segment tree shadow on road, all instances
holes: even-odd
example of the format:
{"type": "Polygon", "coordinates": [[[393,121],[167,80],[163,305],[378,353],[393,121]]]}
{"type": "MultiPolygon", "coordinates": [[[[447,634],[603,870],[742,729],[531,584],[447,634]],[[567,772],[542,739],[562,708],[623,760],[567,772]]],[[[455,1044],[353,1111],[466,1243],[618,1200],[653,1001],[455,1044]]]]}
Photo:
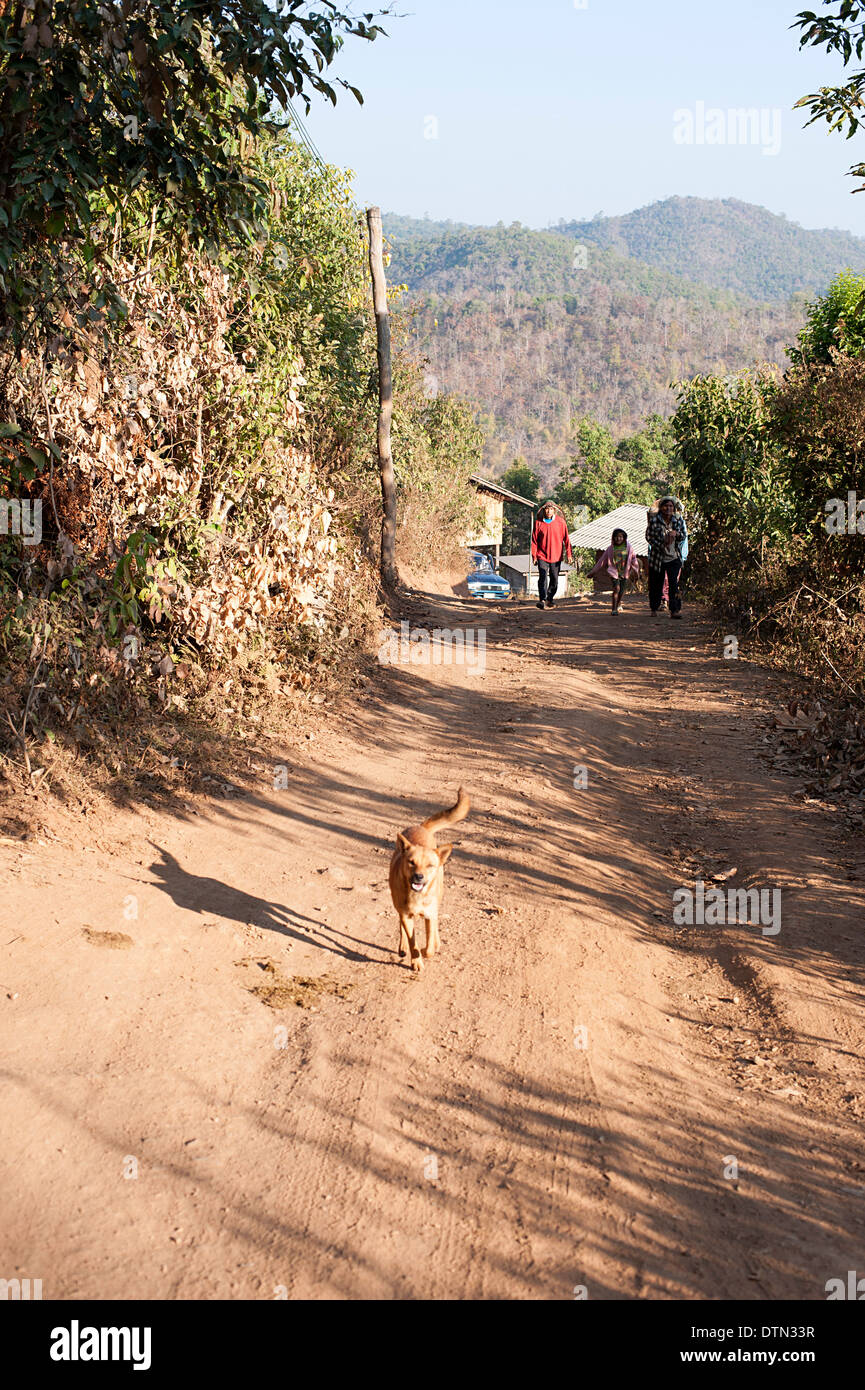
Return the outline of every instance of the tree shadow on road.
{"type": "MultiPolygon", "coordinates": [[[[378,1269],[376,1297],[573,1298],[576,1286],[586,1285],[590,1299],[641,1297],[716,1299],[824,1298],[825,1281],[854,1266],[859,1238],[850,1227],[857,1205],[838,1183],[838,1152],[821,1152],[809,1127],[810,1151],[802,1152],[804,1117],[779,1100],[758,1119],[731,1114],[726,1128],[708,1120],[681,1090],[681,1078],[655,1071],[620,1075],[617,1101],[598,1103],[588,1066],[567,1075],[552,1060],[543,1075],[529,1075],[476,1052],[459,1075],[442,1079],[439,1068],[391,1043],[378,1054],[385,1095],[393,1086],[394,1098],[370,1126],[353,1109],[350,1130],[345,1127],[345,1095],[333,1099],[325,1090],[303,1097],[319,1111],[319,1121],[296,1127],[293,1116],[247,1109],[247,1117],[286,1144],[305,1183],[287,1193],[289,1214],[300,1201],[315,1234],[332,1230],[335,1249],[322,1263],[317,1240],[306,1263],[306,1286],[320,1282],[320,1296],[358,1296],[354,1267],[378,1269]],[[431,1249],[412,1242],[411,1233],[435,1230],[431,1249]],[[723,1176],[733,1149],[740,1169],[735,1181],[723,1176]],[[343,1191],[347,1198],[325,1208],[319,1195],[343,1191]],[[389,1236],[396,1218],[407,1234],[395,1247],[389,1236]],[[399,1193],[398,1218],[391,1200],[399,1193]]],[[[331,1059],[338,1073],[364,1067],[346,1042],[331,1059]]]]}

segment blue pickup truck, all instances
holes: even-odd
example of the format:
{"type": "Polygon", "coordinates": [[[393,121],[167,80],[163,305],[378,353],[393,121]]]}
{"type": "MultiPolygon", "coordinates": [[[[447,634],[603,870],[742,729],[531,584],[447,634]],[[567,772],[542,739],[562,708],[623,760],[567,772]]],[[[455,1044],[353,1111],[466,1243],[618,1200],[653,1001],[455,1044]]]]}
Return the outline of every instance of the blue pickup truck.
{"type": "Polygon", "coordinates": [[[471,568],[467,576],[467,586],[472,597],[488,600],[501,600],[511,598],[511,587],[508,581],[501,577],[495,570],[492,560],[484,553],[470,550],[468,554],[471,568]]]}

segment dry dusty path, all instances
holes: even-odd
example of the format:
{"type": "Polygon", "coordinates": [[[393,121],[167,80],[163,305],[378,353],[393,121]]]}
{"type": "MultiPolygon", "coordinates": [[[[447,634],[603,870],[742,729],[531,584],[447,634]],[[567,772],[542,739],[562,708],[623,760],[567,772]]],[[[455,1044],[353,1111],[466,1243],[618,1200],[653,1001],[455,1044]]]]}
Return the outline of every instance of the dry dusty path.
{"type": "Polygon", "coordinates": [[[1,844],[2,1276],[42,1278],[45,1298],[540,1298],[684,1298],[823,1299],[826,1280],[865,1269],[865,1156],[863,1152],[863,871],[826,808],[794,800],[792,781],[768,773],[757,756],[768,677],[722,656],[693,622],[651,624],[635,605],[614,624],[603,606],[572,602],[549,614],[516,604],[492,610],[416,595],[411,623],[487,626],[486,670],[403,666],[378,670],[363,705],[239,758],[236,795],[114,812],[92,841],[62,822],[56,839],[1,844]],[[385,880],[394,832],[451,800],[462,782],[474,802],[448,870],[442,952],[417,980],[395,959],[397,931],[385,880]],[[673,928],[672,891],[733,868],[735,883],[782,890],[782,930],[774,937],[748,926],[673,928]],[[588,786],[574,787],[574,767],[586,766],[588,786]]]}

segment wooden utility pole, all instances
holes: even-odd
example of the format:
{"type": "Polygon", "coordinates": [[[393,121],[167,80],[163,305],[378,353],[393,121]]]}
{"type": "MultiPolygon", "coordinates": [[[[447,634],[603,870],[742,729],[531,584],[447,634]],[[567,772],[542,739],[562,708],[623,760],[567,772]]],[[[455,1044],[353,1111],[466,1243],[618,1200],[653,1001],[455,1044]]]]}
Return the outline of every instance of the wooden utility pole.
{"type": "Polygon", "coordinates": [[[385,588],[391,589],[396,586],[395,547],[396,523],[396,494],[391,445],[391,424],[393,409],[392,382],[391,339],[383,254],[383,235],[380,209],[374,206],[367,211],[369,234],[369,261],[372,280],[377,333],[377,346],[379,389],[379,409],[377,438],[382,500],[380,567],[381,580],[385,588]]]}

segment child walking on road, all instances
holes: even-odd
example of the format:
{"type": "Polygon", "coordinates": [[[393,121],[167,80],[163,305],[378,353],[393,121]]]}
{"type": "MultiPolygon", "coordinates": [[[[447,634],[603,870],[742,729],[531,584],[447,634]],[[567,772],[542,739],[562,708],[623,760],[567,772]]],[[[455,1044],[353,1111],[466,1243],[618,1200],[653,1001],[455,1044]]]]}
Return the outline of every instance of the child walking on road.
{"type": "Polygon", "coordinates": [[[611,614],[617,616],[621,608],[621,603],[629,577],[638,575],[640,571],[639,561],[633,545],[628,542],[627,534],[622,528],[617,528],[613,531],[610,546],[604,551],[591,571],[590,576],[600,575],[604,569],[613,581],[612,605],[611,614]]]}

